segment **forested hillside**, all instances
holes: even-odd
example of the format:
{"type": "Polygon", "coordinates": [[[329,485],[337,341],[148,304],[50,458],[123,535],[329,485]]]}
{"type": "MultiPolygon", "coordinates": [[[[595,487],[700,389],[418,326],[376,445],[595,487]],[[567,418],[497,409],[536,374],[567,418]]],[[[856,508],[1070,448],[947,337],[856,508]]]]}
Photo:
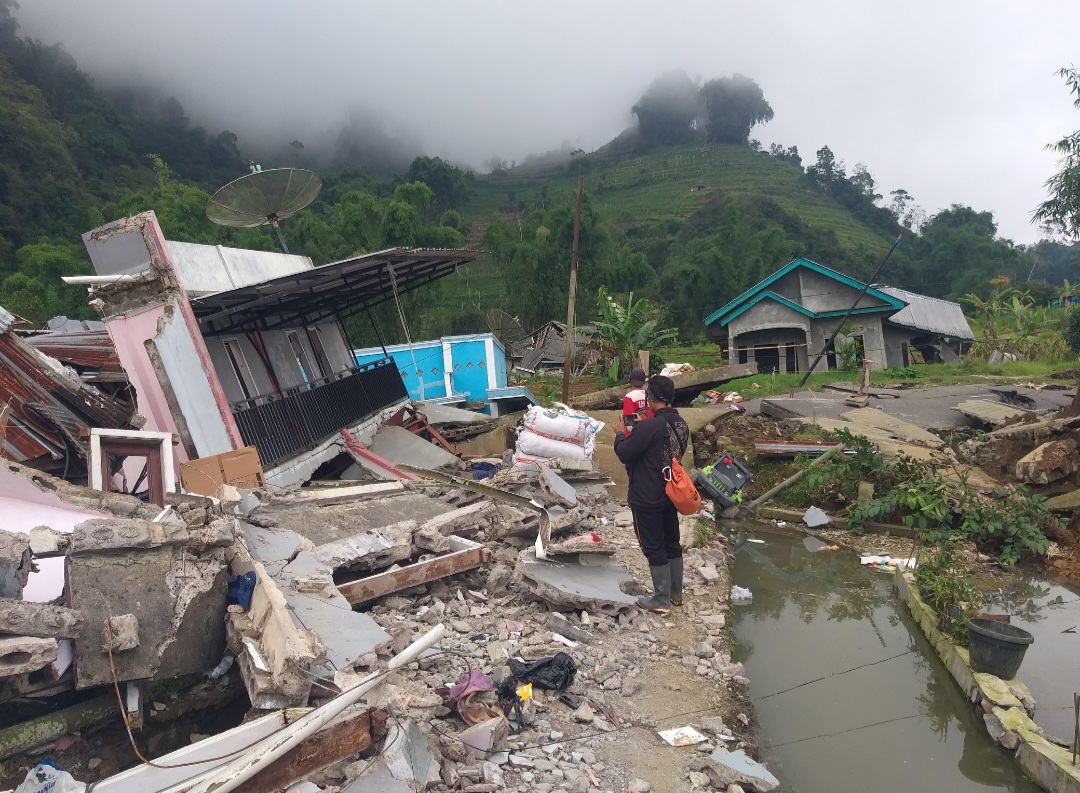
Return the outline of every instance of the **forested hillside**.
{"type": "MultiPolygon", "coordinates": [[[[1025,249],[999,238],[991,213],[957,205],[928,216],[902,188],[882,196],[867,166],[847,167],[827,146],[805,162],[795,146],[762,148],[750,135],[773,114],[755,81],[740,75],[696,82],[677,72],[664,75],[646,89],[632,109],[637,125],[594,153],[562,150],[511,164],[494,157],[485,176],[437,158],[418,156],[404,174],[378,173],[348,162],[322,172],[325,188],[316,203],[283,226],[291,248],[321,263],[389,246],[481,247],[490,254],[452,277],[407,298],[413,338],[486,330],[485,310],[503,307],[529,327],[564,318],[577,177],[584,177],[580,264],[579,320],[589,320],[601,285],[614,296],[649,297],[685,340],[703,335],[702,317],[797,256],[805,256],[857,277],[867,278],[899,233],[905,238],[881,280],[935,296],[989,295],[993,278],[1005,277],[1043,303],[1057,296],[1064,281],[1080,281],[1080,248],[1049,242],[1025,249]]],[[[78,235],[103,222],[153,208],[170,239],[271,249],[276,243],[266,231],[225,229],[208,222],[203,209],[211,191],[249,170],[242,143],[229,130],[208,131],[191,122],[177,99],[134,89],[104,91],[60,48],[21,38],[10,0],[0,0],[0,305],[37,324],[56,314],[90,317],[84,289],[64,287],[58,276],[91,271],[78,235]]],[[[380,323],[388,339],[401,338],[396,317],[387,310],[380,323]]],[[[374,342],[358,324],[357,339],[374,342]]],[[[265,168],[293,164],[262,162],[265,168]]]]}

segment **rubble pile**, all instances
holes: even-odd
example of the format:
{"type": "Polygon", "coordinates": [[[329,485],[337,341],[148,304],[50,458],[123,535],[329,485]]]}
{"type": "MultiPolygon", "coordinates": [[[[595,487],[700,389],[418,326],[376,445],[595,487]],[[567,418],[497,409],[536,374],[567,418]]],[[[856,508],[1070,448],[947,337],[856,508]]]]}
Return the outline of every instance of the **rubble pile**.
{"type": "MultiPolygon", "coordinates": [[[[0,608],[0,655],[21,662],[0,664],[0,701],[62,689],[100,690],[92,712],[28,743],[11,744],[5,779],[13,781],[33,770],[34,749],[57,750],[66,734],[120,719],[113,681],[125,695],[131,728],[165,726],[157,714],[188,700],[219,706],[246,693],[251,715],[245,723],[215,735],[191,729],[192,747],[175,752],[177,762],[205,744],[205,773],[232,774],[217,758],[227,747],[288,735],[291,713],[317,714],[361,690],[369,692],[254,778],[305,782],[310,791],[413,790],[524,791],[649,789],[619,753],[646,743],[663,746],[655,732],[683,723],[699,726],[707,739],[696,748],[670,748],[672,769],[687,790],[727,778],[703,752],[725,747],[750,760],[756,750],[738,737],[748,735],[743,670],[726,652],[727,569],[723,551],[688,550],[687,607],[667,622],[636,609],[644,562],[634,542],[630,512],[606,494],[607,478],[588,461],[583,466],[514,466],[480,482],[433,471],[425,478],[281,491],[220,489],[217,498],[169,495],[164,511],[130,496],[98,493],[21,469],[18,480],[43,496],[43,526],[30,533],[0,532],[0,580],[6,598],[0,608]],[[643,696],[686,679],[708,681],[707,695],[695,694],[684,709],[643,696]],[[434,627],[442,637],[415,662],[387,669],[434,627]],[[44,574],[56,589],[37,602],[20,598],[44,574]],[[50,508],[65,511],[68,523],[56,522],[50,508]]],[[[119,791],[169,789],[156,766],[139,766],[111,778],[129,759],[90,767],[77,760],[71,767],[78,779],[119,791]]],[[[151,753],[166,767],[174,755],[159,756],[185,741],[183,729],[151,753]]]]}

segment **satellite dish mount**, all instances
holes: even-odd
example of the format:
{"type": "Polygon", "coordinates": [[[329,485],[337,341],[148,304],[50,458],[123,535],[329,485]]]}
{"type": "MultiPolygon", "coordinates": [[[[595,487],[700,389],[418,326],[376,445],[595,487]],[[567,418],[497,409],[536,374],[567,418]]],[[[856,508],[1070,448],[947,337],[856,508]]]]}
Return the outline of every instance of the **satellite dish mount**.
{"type": "Polygon", "coordinates": [[[315,173],[302,169],[285,168],[283,169],[258,170],[239,178],[219,189],[209,201],[205,209],[208,219],[217,224],[230,227],[252,228],[269,224],[273,229],[284,253],[288,254],[289,250],[280,227],[280,221],[296,214],[309,205],[321,191],[322,181],[315,173]]]}

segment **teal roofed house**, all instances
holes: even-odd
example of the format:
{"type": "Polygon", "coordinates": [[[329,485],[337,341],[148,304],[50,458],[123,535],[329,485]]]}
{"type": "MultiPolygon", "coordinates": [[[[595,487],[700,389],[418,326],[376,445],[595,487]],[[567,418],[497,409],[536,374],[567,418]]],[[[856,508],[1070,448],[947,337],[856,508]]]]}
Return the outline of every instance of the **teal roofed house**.
{"type": "MultiPolygon", "coordinates": [[[[805,258],[798,258],[711,314],[705,321],[710,338],[727,347],[731,363],[757,363],[760,372],[804,372],[866,285],[862,282],[805,258]]],[[[860,299],[851,317],[853,329],[846,338],[860,341],[864,356],[873,361],[873,369],[908,366],[916,362],[959,362],[965,345],[973,342],[973,335],[959,304],[885,286],[871,286],[860,299]]],[[[817,372],[837,367],[836,355],[831,349],[816,367],[817,372]]]]}

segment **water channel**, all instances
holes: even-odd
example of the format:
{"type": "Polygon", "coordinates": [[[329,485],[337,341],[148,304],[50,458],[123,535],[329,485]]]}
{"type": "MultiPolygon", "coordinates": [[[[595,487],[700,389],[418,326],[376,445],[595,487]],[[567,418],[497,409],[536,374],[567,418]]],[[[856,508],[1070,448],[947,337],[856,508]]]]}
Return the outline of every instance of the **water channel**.
{"type": "Polygon", "coordinates": [[[733,608],[734,659],[745,664],[760,723],[762,756],[787,791],[802,793],[840,793],[938,791],[943,793],[992,790],[1034,793],[1041,789],[1026,779],[1007,752],[990,740],[979,717],[893,593],[889,575],[863,569],[853,553],[820,551],[823,542],[775,528],[759,527],[752,537],[765,542],[746,542],[737,552],[731,582],[753,591],[752,604],[733,608]]]}

